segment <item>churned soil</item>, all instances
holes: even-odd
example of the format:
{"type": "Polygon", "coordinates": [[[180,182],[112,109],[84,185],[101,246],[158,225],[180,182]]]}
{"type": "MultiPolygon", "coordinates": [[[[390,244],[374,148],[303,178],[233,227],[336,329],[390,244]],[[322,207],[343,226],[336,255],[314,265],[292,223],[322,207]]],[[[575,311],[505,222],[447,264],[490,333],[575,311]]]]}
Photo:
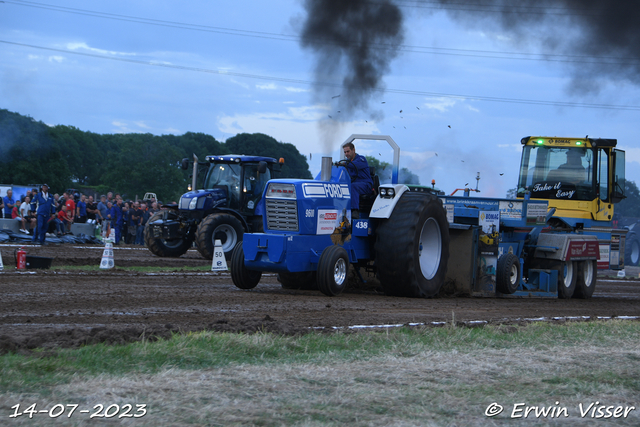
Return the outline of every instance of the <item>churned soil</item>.
{"type": "Polygon", "coordinates": [[[317,291],[283,290],[274,274],[265,274],[255,290],[241,290],[235,287],[229,273],[185,271],[182,267],[211,266],[194,249],[179,258],[158,258],[142,247],[118,246],[114,248],[115,269],[91,271],[64,268],[79,265],[100,265],[103,250],[101,246],[50,245],[25,247],[28,255],[53,258],[51,269],[16,270],[14,255],[17,245],[0,245],[5,268],[0,273],[0,355],[9,352],[26,352],[38,348],[49,350],[95,343],[117,344],[146,339],[167,338],[173,333],[202,330],[241,332],[268,331],[283,334],[300,334],[312,331],[355,330],[366,327],[386,327],[405,324],[436,326],[453,322],[472,326],[487,323],[522,323],[540,319],[557,322],[613,317],[640,317],[640,268],[627,268],[627,278],[617,279],[612,271],[601,274],[593,298],[589,300],[445,297],[426,299],[413,299],[384,296],[372,287],[357,286],[336,297],[327,297],[317,291]],[[159,273],[140,273],[122,269],[131,266],[160,266],[176,270],[159,273]]]}

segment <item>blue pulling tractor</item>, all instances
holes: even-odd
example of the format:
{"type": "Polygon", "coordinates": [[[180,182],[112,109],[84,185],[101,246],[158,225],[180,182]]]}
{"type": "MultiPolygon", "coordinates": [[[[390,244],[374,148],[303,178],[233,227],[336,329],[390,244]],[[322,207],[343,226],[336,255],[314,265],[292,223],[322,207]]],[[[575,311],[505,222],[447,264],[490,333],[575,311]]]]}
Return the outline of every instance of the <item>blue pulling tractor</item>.
{"type": "MultiPolygon", "coordinates": [[[[263,218],[264,232],[244,234],[244,241],[237,244],[231,256],[231,273],[234,284],[243,290],[256,287],[263,272],[276,272],[284,288],[316,288],[328,296],[336,296],[346,288],[349,265],[375,273],[387,295],[413,297],[432,297],[441,292],[479,296],[535,296],[569,298],[590,298],[595,288],[597,264],[600,252],[598,237],[586,234],[575,228],[553,227],[554,208],[548,210],[548,201],[526,198],[522,200],[457,197],[444,196],[427,187],[397,184],[400,149],[390,136],[353,135],[341,145],[357,140],[386,140],[394,150],[392,184],[375,185],[376,195],[361,197],[359,214],[353,218],[350,203],[350,178],[344,167],[332,165],[330,158],[323,158],[322,171],[315,181],[284,179],[271,180],[267,184],[263,197],[265,212],[263,218]]],[[[617,259],[612,252],[609,259],[617,259]]]]}

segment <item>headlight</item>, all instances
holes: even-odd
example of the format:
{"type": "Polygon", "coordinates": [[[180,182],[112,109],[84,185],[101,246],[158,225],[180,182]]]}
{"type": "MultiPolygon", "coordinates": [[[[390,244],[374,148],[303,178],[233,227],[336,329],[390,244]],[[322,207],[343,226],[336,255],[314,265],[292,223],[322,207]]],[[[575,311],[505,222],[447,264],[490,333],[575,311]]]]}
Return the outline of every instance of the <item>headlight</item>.
{"type": "Polygon", "coordinates": [[[384,188],[380,188],[380,195],[381,197],[385,197],[387,194],[387,190],[384,188]]]}
{"type": "Polygon", "coordinates": [[[269,198],[290,198],[295,199],[296,195],[295,186],[292,184],[270,183],[267,188],[266,197],[269,198]]]}
{"type": "Polygon", "coordinates": [[[387,190],[387,196],[391,198],[393,198],[395,195],[395,190],[392,188],[391,188],[387,190]]]}
{"type": "Polygon", "coordinates": [[[194,197],[191,200],[190,204],[189,202],[189,210],[193,210],[196,209],[197,204],[198,200],[198,197],[194,197]]]}

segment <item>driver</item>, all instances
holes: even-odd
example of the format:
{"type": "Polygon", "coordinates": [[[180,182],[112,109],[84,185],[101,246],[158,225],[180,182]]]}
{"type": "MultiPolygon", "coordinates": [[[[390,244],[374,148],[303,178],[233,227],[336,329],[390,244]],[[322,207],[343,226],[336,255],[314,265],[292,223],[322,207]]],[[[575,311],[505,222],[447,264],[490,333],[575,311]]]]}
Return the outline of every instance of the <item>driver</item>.
{"type": "Polygon", "coordinates": [[[371,194],[373,190],[373,182],[367,161],[365,157],[356,153],[354,144],[350,142],[343,146],[343,151],[346,158],[346,168],[351,178],[351,207],[353,211],[359,209],[359,195],[371,194]]]}
{"type": "Polygon", "coordinates": [[[576,184],[587,180],[586,170],[582,164],[582,158],[584,154],[584,150],[572,148],[568,150],[566,154],[567,158],[566,162],[548,174],[547,181],[557,181],[572,184],[576,184]]]}

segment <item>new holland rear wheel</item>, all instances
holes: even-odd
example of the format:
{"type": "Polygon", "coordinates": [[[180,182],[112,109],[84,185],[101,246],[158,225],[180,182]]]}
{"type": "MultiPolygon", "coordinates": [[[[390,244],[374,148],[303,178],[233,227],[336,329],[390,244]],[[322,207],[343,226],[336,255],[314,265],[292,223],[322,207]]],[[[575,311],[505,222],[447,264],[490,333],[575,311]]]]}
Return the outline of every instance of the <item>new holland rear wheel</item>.
{"type": "Polygon", "coordinates": [[[574,298],[587,299],[591,298],[595,289],[597,280],[597,261],[592,260],[588,261],[582,261],[577,263],[577,281],[575,291],[573,295],[574,298]]]}
{"type": "Polygon", "coordinates": [[[347,277],[349,266],[349,260],[347,252],[343,247],[336,245],[325,247],[320,257],[317,270],[317,281],[318,289],[324,294],[328,296],[337,296],[345,289],[347,282],[347,277]]]}
{"type": "MultiPolygon", "coordinates": [[[[158,212],[152,215],[144,229],[144,239],[146,247],[155,255],[161,257],[179,257],[185,253],[192,246],[194,239],[194,234],[190,231],[186,233],[185,238],[167,240],[160,238],[154,237],[153,227],[152,223],[157,220],[161,220],[163,216],[163,212],[158,212]]],[[[170,212],[167,215],[171,218],[172,216],[176,218],[178,217],[170,212]]]]}
{"type": "Polygon", "coordinates": [[[572,297],[575,291],[577,279],[577,263],[572,261],[568,261],[564,262],[561,262],[556,268],[558,272],[558,298],[567,299],[572,297]]]}
{"type": "Polygon", "coordinates": [[[235,286],[241,289],[252,289],[256,287],[261,278],[262,272],[258,271],[250,270],[245,267],[244,261],[243,242],[238,242],[232,253],[231,260],[231,274],[232,280],[235,286]]]}
{"type": "Polygon", "coordinates": [[[196,234],[196,242],[197,248],[201,255],[208,259],[213,259],[215,240],[220,240],[226,258],[228,262],[237,243],[243,239],[244,229],[242,224],[234,215],[223,213],[214,213],[206,217],[199,225],[196,234]]]}
{"type": "Polygon", "coordinates": [[[396,205],[389,219],[381,221],[377,229],[375,248],[376,263],[380,280],[386,295],[413,297],[431,297],[437,294],[444,283],[449,255],[449,229],[445,211],[440,200],[434,195],[404,192],[396,205]]]}

